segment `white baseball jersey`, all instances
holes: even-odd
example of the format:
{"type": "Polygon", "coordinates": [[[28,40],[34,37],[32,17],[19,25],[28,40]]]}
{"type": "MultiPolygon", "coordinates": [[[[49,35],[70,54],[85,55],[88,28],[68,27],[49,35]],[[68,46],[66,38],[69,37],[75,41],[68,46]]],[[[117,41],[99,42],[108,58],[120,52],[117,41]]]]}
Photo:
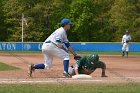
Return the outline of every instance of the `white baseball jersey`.
{"type": "Polygon", "coordinates": [[[42,51],[44,55],[44,57],[45,63],[44,61],[45,68],[49,69],[50,68],[52,67],[53,57],[56,56],[63,59],[64,60],[69,60],[69,54],[65,51],[62,49],[57,47],[55,44],[57,44],[57,41],[61,42],[59,43],[68,42],[67,36],[66,32],[63,27],[61,27],[59,28],[52,33],[44,42],[42,46],[42,51]],[[49,42],[50,41],[52,42],[49,42]]]}
{"type": "Polygon", "coordinates": [[[131,36],[129,35],[123,35],[122,42],[123,46],[122,47],[122,51],[127,51],[128,53],[129,49],[129,43],[125,42],[129,40],[130,41],[131,40],[131,36]]]}
{"type": "Polygon", "coordinates": [[[123,35],[122,42],[123,43],[127,43],[125,42],[129,40],[130,41],[131,40],[131,36],[129,35],[123,35]]]}
{"type": "Polygon", "coordinates": [[[63,27],[61,27],[59,28],[50,35],[45,41],[45,42],[50,41],[56,44],[58,43],[55,41],[59,40],[62,44],[64,42],[68,42],[67,36],[66,32],[63,27]]]}

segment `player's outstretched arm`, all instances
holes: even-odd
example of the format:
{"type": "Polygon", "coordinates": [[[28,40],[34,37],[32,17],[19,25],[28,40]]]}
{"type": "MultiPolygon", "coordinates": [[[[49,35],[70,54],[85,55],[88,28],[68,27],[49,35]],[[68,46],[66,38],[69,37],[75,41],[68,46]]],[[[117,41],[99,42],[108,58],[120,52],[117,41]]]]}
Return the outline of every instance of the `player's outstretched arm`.
{"type": "Polygon", "coordinates": [[[75,73],[76,75],[79,74],[78,69],[75,69],[75,73]]]}
{"type": "Polygon", "coordinates": [[[77,55],[74,50],[73,50],[71,46],[69,46],[68,49],[75,57],[77,55]]]}
{"type": "Polygon", "coordinates": [[[78,63],[75,63],[74,68],[75,73],[76,75],[79,74],[78,67],[79,67],[78,63]]]}
{"type": "Polygon", "coordinates": [[[73,47],[71,47],[69,42],[64,42],[65,46],[67,47],[68,51],[70,51],[73,55],[75,58],[77,56],[76,52],[71,48],[73,47]]]}

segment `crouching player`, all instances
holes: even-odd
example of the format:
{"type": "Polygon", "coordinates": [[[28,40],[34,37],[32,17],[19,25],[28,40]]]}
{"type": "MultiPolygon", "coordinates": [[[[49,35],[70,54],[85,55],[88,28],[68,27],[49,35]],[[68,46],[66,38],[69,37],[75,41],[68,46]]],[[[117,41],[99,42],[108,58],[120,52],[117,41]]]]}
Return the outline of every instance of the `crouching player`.
{"type": "Polygon", "coordinates": [[[93,55],[81,57],[82,58],[75,58],[77,61],[73,66],[69,67],[69,74],[72,76],[78,74],[84,74],[88,75],[92,73],[97,69],[95,68],[101,68],[102,70],[101,78],[102,77],[107,77],[105,73],[106,69],[106,64],[103,62],[99,60],[99,56],[97,54],[93,54],[93,55]]]}

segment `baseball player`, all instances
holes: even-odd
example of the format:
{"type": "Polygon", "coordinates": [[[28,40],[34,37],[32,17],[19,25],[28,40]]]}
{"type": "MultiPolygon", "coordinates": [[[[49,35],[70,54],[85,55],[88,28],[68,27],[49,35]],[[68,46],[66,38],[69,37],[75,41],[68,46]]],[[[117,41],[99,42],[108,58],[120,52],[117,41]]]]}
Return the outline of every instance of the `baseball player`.
{"type": "Polygon", "coordinates": [[[78,74],[84,74],[88,75],[92,73],[97,69],[95,68],[101,68],[102,70],[101,78],[102,77],[107,77],[105,73],[106,68],[106,64],[103,62],[99,60],[99,56],[97,54],[93,54],[93,55],[81,57],[80,59],[79,57],[77,61],[73,66],[69,67],[69,74],[72,76],[78,74]]]}
{"type": "Polygon", "coordinates": [[[129,45],[130,40],[131,42],[131,36],[129,34],[128,30],[126,30],[126,34],[124,36],[123,34],[122,41],[122,57],[125,56],[125,51],[126,53],[127,58],[128,57],[129,45]]]}
{"type": "Polygon", "coordinates": [[[67,32],[70,28],[72,24],[72,23],[69,19],[63,18],[65,19],[61,20],[61,27],[54,31],[44,42],[42,46],[42,52],[44,56],[44,64],[33,64],[29,65],[29,69],[28,72],[30,77],[32,76],[32,72],[36,70],[34,69],[50,69],[52,67],[53,57],[56,56],[62,59],[63,59],[64,72],[64,76],[67,77],[71,76],[68,74],[69,60],[69,56],[68,51],[70,51],[74,56],[78,56],[77,55],[71,47],[69,42],[67,38],[67,35],[66,30],[67,32]],[[65,47],[62,45],[64,45],[68,48],[63,48],[65,47]]]}

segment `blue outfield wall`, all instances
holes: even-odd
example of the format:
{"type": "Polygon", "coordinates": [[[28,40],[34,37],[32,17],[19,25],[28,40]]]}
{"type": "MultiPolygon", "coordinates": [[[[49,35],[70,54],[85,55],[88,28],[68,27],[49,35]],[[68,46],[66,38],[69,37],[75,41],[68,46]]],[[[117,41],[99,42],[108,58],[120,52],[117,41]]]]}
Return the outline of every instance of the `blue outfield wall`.
{"type": "MultiPolygon", "coordinates": [[[[113,52],[121,51],[122,46],[121,43],[71,43],[71,46],[75,49],[73,50],[80,51],[94,51],[103,52],[107,52],[112,51],[110,52],[115,51],[113,52]]],[[[28,42],[30,43],[22,43],[24,44],[20,43],[12,43],[8,42],[4,43],[6,42],[1,42],[0,45],[0,50],[3,51],[23,51],[21,50],[26,51],[41,51],[42,43],[43,42],[34,43],[28,42]]],[[[130,51],[135,52],[140,52],[140,43],[131,43],[130,46],[130,51]]]]}

